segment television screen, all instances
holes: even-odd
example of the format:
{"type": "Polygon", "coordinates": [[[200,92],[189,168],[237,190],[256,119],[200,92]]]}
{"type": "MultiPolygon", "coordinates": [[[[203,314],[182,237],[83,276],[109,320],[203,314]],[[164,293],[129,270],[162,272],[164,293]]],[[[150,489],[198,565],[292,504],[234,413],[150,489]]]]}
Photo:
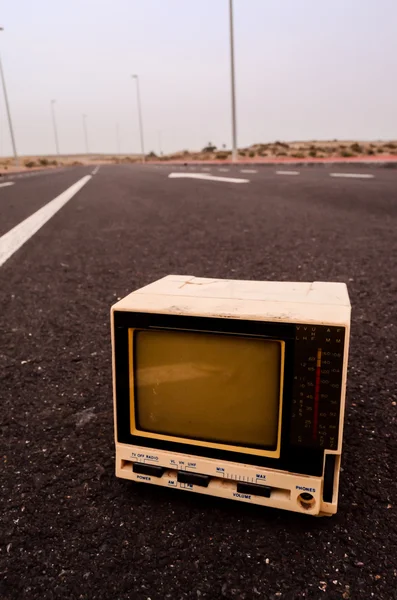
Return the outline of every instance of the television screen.
{"type": "Polygon", "coordinates": [[[131,394],[131,434],[154,434],[231,446],[275,450],[279,440],[279,418],[282,394],[283,342],[260,338],[182,331],[158,330],[130,331],[130,363],[134,385],[131,394]]]}

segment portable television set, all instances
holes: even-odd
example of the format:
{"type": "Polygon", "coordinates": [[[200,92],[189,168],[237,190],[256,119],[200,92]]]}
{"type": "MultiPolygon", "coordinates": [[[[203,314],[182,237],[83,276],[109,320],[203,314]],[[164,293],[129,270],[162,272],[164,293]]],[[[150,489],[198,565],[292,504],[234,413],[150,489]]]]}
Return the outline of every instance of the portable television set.
{"type": "Polygon", "coordinates": [[[351,309],[346,285],[342,283],[302,283],[224,280],[170,275],[132,293],[111,308],[116,476],[134,481],[180,489],[319,516],[334,514],[337,510],[351,309]]]}

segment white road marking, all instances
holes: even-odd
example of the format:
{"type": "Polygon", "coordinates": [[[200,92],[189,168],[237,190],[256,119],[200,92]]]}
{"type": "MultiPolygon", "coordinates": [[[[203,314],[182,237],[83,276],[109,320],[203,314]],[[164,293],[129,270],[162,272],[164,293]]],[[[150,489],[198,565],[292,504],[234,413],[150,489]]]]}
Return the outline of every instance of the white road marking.
{"type": "Polygon", "coordinates": [[[298,171],[294,171],[290,170],[286,171],[283,171],[279,170],[281,171],[276,171],[276,174],[279,175],[298,175],[301,173],[298,171]]]}
{"type": "Polygon", "coordinates": [[[92,170],[92,175],[93,175],[97,174],[100,168],[100,165],[98,165],[98,167],[97,165],[93,171],[92,170]]]}
{"type": "Polygon", "coordinates": [[[332,177],[349,178],[356,178],[367,179],[374,178],[374,174],[367,174],[347,173],[330,173],[331,178],[332,177]]]}
{"type": "Polygon", "coordinates": [[[10,182],[12,181],[8,182],[0,183],[0,187],[6,187],[14,185],[14,182],[10,182]]]}
{"type": "Polygon", "coordinates": [[[219,168],[218,170],[221,172],[228,172],[231,170],[228,168],[219,168]]]}
{"type": "Polygon", "coordinates": [[[91,178],[91,175],[86,175],[51,201],[9,231],[0,238],[0,267],[26,242],[77,193],[91,178]]]}
{"type": "Polygon", "coordinates": [[[228,182],[235,183],[247,183],[250,181],[247,179],[237,178],[223,177],[203,174],[195,173],[171,173],[167,176],[170,178],[190,178],[207,180],[218,181],[228,182]]]}
{"type": "Polygon", "coordinates": [[[211,167],[203,167],[202,170],[205,171],[210,171],[211,169],[211,167]]]}
{"type": "Polygon", "coordinates": [[[240,172],[243,173],[257,173],[258,171],[254,169],[240,169],[240,172]]]}

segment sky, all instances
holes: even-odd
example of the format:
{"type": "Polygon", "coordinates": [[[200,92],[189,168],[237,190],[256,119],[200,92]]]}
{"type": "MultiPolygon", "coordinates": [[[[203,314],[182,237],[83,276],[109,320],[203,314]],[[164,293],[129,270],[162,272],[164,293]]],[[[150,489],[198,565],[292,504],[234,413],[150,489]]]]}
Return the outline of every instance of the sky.
{"type": "MultiPolygon", "coordinates": [[[[229,0],[43,0],[3,0],[0,13],[0,49],[19,155],[54,154],[55,146],[49,102],[54,98],[61,153],[83,153],[85,149],[82,114],[86,114],[89,150],[111,154],[140,152],[140,144],[135,80],[130,75],[139,74],[142,106],[145,151],[168,152],[186,149],[198,150],[210,142],[231,147],[231,110],[229,14],[229,0]]],[[[397,139],[397,0],[234,0],[235,60],[238,146],[275,141],[342,139],[375,140],[397,139]]],[[[4,97],[0,91],[0,155],[11,155],[11,147],[4,97]]]]}

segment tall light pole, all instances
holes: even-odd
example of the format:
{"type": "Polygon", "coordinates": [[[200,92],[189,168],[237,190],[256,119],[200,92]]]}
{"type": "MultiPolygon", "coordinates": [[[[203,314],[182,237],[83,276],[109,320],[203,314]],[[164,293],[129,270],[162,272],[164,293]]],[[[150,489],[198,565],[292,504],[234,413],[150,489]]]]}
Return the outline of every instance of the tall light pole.
{"type": "Polygon", "coordinates": [[[232,113],[232,161],[235,162],[237,161],[237,143],[236,120],[236,111],[235,88],[235,78],[234,55],[234,43],[233,20],[233,0],[229,0],[230,31],[230,50],[231,72],[231,91],[232,113]]]}
{"type": "Polygon", "coordinates": [[[87,120],[87,115],[85,114],[82,115],[83,121],[83,127],[84,131],[85,145],[86,153],[88,156],[89,152],[88,139],[87,127],[86,118],[87,120]]]}
{"type": "Polygon", "coordinates": [[[52,120],[53,124],[56,152],[59,157],[60,152],[59,151],[58,135],[56,121],[55,110],[54,106],[56,102],[57,101],[53,99],[50,103],[51,105],[52,120]]]}
{"type": "Polygon", "coordinates": [[[144,143],[143,130],[142,117],[141,102],[140,97],[139,78],[136,74],[131,77],[136,80],[137,102],[138,107],[139,125],[140,132],[141,152],[142,162],[145,162],[144,143]]]}
{"type": "MultiPolygon", "coordinates": [[[[18,163],[18,157],[17,153],[14,133],[11,116],[6,86],[4,74],[2,66],[1,57],[0,60],[0,71],[2,83],[5,102],[8,120],[9,127],[12,146],[16,166],[18,163]]],[[[3,31],[5,29],[2,27],[0,27],[0,31],[3,31]]]]}
{"type": "Polygon", "coordinates": [[[158,137],[159,153],[161,157],[163,153],[162,148],[162,133],[159,129],[158,133],[158,137]]]}
{"type": "Polygon", "coordinates": [[[120,154],[120,138],[119,123],[117,123],[116,126],[116,134],[117,152],[119,156],[120,154]]]}

